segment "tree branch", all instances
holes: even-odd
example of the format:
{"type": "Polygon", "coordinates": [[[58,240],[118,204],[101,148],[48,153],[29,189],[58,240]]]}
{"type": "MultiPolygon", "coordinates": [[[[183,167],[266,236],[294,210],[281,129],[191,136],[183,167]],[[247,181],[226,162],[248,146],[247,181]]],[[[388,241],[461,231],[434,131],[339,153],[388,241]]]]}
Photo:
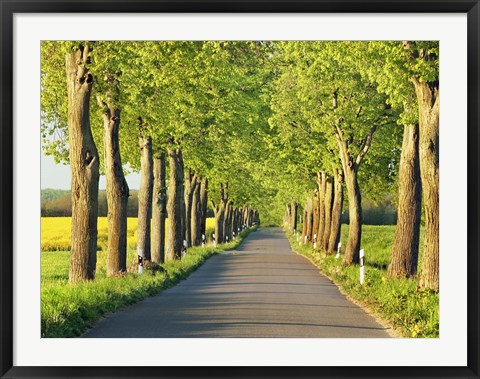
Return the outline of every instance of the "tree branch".
{"type": "Polygon", "coordinates": [[[376,125],[372,126],[371,126],[369,134],[364,139],[362,147],[359,153],[356,158],[355,162],[355,166],[358,167],[370,148],[372,141],[373,135],[377,129],[376,125]]]}

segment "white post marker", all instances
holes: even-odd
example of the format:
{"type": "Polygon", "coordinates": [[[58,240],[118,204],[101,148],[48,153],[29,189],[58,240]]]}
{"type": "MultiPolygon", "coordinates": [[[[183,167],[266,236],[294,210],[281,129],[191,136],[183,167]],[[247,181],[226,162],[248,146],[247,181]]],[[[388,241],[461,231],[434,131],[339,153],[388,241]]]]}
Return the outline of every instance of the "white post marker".
{"type": "Polygon", "coordinates": [[[304,239],[304,243],[305,245],[307,241],[307,237],[305,234],[304,239]]]}
{"type": "Polygon", "coordinates": [[[235,232],[233,230],[232,234],[233,232],[233,239],[235,239],[236,235],[235,237],[235,232]]]}
{"type": "Polygon", "coordinates": [[[226,241],[228,244],[229,239],[228,234],[226,237],[226,241]]]}
{"type": "Polygon", "coordinates": [[[202,247],[205,247],[205,236],[206,235],[202,234],[202,247]]]}
{"type": "Polygon", "coordinates": [[[314,234],[314,241],[313,248],[316,249],[317,243],[317,234],[314,234]]]}
{"type": "Polygon", "coordinates": [[[212,234],[213,244],[214,248],[216,248],[216,243],[215,234],[214,233],[212,234]]]}
{"type": "Polygon", "coordinates": [[[341,241],[339,241],[337,249],[336,259],[338,259],[340,257],[341,249],[341,241]]]}
{"type": "Polygon", "coordinates": [[[138,267],[138,272],[139,274],[143,274],[143,251],[141,249],[137,249],[137,253],[138,267]]]}
{"type": "Polygon", "coordinates": [[[187,242],[185,239],[183,242],[183,247],[182,256],[185,257],[187,253],[187,242]]]}
{"type": "Polygon", "coordinates": [[[363,285],[364,281],[364,277],[365,273],[364,268],[364,251],[362,248],[360,251],[360,284],[363,285]]]}

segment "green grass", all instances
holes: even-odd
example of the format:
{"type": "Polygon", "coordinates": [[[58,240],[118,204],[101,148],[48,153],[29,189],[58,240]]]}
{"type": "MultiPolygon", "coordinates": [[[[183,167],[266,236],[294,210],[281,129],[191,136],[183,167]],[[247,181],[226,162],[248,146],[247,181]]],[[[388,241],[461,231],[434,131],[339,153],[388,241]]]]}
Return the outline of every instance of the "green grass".
{"type": "MultiPolygon", "coordinates": [[[[186,257],[176,261],[171,261],[161,265],[165,271],[151,270],[145,270],[144,274],[129,273],[122,277],[112,278],[107,278],[105,268],[106,256],[105,252],[98,252],[96,279],[92,281],[73,285],[68,284],[69,252],[41,252],[41,331],[42,337],[56,338],[73,337],[79,336],[104,315],[115,311],[155,294],[178,283],[194,271],[211,255],[227,250],[235,249],[250,232],[257,229],[254,228],[241,233],[239,238],[227,244],[222,244],[214,248],[210,246],[190,248],[186,257]]],[[[129,250],[128,255],[128,262],[132,263],[136,259],[134,250],[129,250]]]]}
{"type": "MultiPolygon", "coordinates": [[[[372,313],[388,324],[400,335],[406,337],[439,337],[439,295],[430,291],[417,291],[417,279],[392,279],[387,277],[386,269],[390,260],[391,251],[395,229],[395,226],[375,226],[365,225],[362,231],[362,247],[365,251],[365,285],[359,285],[359,265],[353,265],[346,267],[342,265],[343,255],[338,260],[334,256],[328,256],[324,253],[313,252],[312,244],[299,245],[293,236],[289,237],[292,247],[296,252],[308,257],[315,264],[331,279],[352,299],[369,308],[372,313]]],[[[342,225],[341,241],[344,249],[348,236],[348,225],[342,225]]]]}

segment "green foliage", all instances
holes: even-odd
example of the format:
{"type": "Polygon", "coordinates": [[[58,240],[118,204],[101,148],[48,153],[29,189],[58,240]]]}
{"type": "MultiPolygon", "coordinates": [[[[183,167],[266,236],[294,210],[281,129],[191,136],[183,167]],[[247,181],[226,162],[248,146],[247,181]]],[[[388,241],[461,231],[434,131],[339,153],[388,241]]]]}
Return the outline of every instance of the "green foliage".
{"type": "MultiPolygon", "coordinates": [[[[257,228],[253,228],[240,233],[240,237],[226,244],[221,244],[216,248],[210,247],[202,248],[198,247],[189,249],[187,256],[180,260],[167,262],[161,265],[163,269],[147,270],[142,276],[135,273],[129,273],[122,277],[112,278],[106,278],[106,253],[98,253],[97,273],[95,281],[72,285],[68,285],[69,252],[42,252],[41,299],[41,323],[42,337],[58,338],[73,337],[79,336],[105,314],[116,311],[128,305],[139,301],[149,296],[155,295],[185,279],[212,255],[223,251],[237,248],[245,237],[257,228]]],[[[128,253],[128,262],[135,262],[136,253],[132,249],[128,253]]]]}
{"type": "MultiPolygon", "coordinates": [[[[260,210],[263,219],[278,224],[284,211],[284,205],[294,199],[302,204],[315,188],[317,171],[330,171],[341,166],[337,134],[339,130],[348,142],[348,154],[353,160],[358,156],[372,127],[377,126],[371,146],[360,167],[359,179],[364,197],[376,200],[396,191],[402,129],[398,124],[416,122],[418,117],[411,77],[426,81],[438,80],[438,43],[385,41],[359,42],[290,41],[286,42],[254,41],[98,41],[89,43],[92,48],[88,70],[94,77],[91,106],[91,125],[98,151],[103,151],[102,105],[96,99],[115,103],[121,111],[120,149],[125,169],[137,171],[140,165],[138,142],[140,119],[143,126],[142,133],[152,136],[155,155],[170,147],[182,147],[186,168],[210,180],[210,197],[216,199],[220,183],[229,183],[229,196],[236,206],[249,205],[260,210]]],[[[85,43],[81,41],[60,42],[48,41],[41,45],[42,146],[46,154],[53,155],[57,162],[68,162],[67,99],[65,77],[65,54],[85,43]]]]}
{"type": "MultiPolygon", "coordinates": [[[[323,273],[333,280],[346,295],[369,308],[374,314],[388,324],[398,333],[405,337],[422,337],[439,338],[439,295],[429,291],[417,291],[418,279],[391,279],[387,277],[386,269],[390,260],[395,226],[363,226],[362,248],[365,249],[365,285],[359,285],[359,265],[343,266],[340,259],[323,254],[313,253],[312,244],[298,245],[293,235],[289,238],[293,249],[297,252],[306,256],[321,269],[323,273]]],[[[348,226],[342,225],[342,241],[347,241],[348,226]]]]}

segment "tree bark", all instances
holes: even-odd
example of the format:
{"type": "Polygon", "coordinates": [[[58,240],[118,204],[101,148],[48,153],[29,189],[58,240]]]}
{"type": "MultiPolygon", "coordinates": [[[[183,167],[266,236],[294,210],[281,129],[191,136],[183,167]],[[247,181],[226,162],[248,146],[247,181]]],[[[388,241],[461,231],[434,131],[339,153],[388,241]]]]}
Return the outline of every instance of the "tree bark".
{"type": "Polygon", "coordinates": [[[297,231],[297,227],[298,209],[298,204],[294,201],[296,200],[292,200],[291,205],[291,217],[292,233],[294,233],[297,231]]]}
{"type": "Polygon", "coordinates": [[[107,257],[107,277],[116,276],[126,271],[127,241],[127,209],[129,193],[129,188],[124,176],[119,146],[120,110],[112,105],[103,103],[105,110],[103,115],[104,129],[104,144],[106,187],[106,193],[108,208],[108,234],[107,257]]]}
{"type": "Polygon", "coordinates": [[[372,125],[369,132],[363,141],[359,152],[356,157],[350,156],[349,143],[344,137],[343,132],[338,125],[335,127],[337,140],[339,148],[347,191],[349,206],[349,234],[343,262],[344,265],[349,265],[353,263],[359,263],[359,252],[361,244],[362,213],[361,194],[358,182],[358,170],[371,145],[374,133],[377,129],[377,125],[372,125]]]}
{"type": "MultiPolygon", "coordinates": [[[[318,186],[319,200],[319,220],[317,232],[317,239],[319,242],[324,233],[325,227],[325,203],[326,181],[326,173],[322,171],[317,174],[318,178],[318,183],[317,181],[318,186]]],[[[320,246],[317,247],[320,249],[320,246]]]]}
{"type": "Polygon", "coordinates": [[[169,183],[167,201],[168,225],[168,242],[166,252],[166,260],[172,260],[179,259],[181,256],[183,246],[183,242],[185,234],[184,227],[184,214],[185,210],[184,199],[184,169],[182,151],[181,149],[168,149],[169,165],[169,183]]]}
{"type": "Polygon", "coordinates": [[[165,229],[167,209],[166,208],[166,160],[165,153],[162,152],[154,158],[153,166],[154,176],[153,198],[152,211],[151,255],[152,261],[158,263],[163,263],[165,260],[165,229]]]}
{"type": "Polygon", "coordinates": [[[93,78],[85,66],[89,61],[90,46],[86,45],[66,55],[66,69],[68,100],[69,155],[71,171],[72,221],[71,249],[69,275],[69,283],[75,283],[94,279],[96,267],[98,199],[99,165],[98,152],[90,129],[90,99],[93,82],[93,78]]]}
{"type": "Polygon", "coordinates": [[[232,235],[231,233],[232,229],[231,224],[233,208],[233,202],[229,201],[226,206],[225,212],[224,223],[224,238],[225,242],[228,242],[232,240],[232,235]]]}
{"type": "Polygon", "coordinates": [[[421,198],[422,194],[421,187],[420,168],[418,144],[419,140],[419,129],[418,125],[405,125],[401,156],[398,177],[398,189],[399,197],[397,222],[392,254],[391,260],[388,269],[388,276],[397,278],[404,277],[408,278],[415,276],[417,272],[421,211],[421,198]]]}
{"type": "Polygon", "coordinates": [[[320,193],[316,192],[313,197],[312,208],[313,208],[312,217],[313,218],[311,236],[310,234],[310,239],[314,244],[316,238],[317,243],[316,247],[318,248],[319,244],[318,245],[319,238],[318,234],[318,230],[320,219],[320,203],[319,194],[320,193]]]}
{"type": "Polygon", "coordinates": [[[191,170],[185,175],[185,191],[184,189],[185,195],[185,239],[187,242],[187,246],[190,247],[192,246],[192,237],[191,239],[192,234],[191,230],[192,208],[192,202],[193,194],[195,190],[197,180],[195,173],[191,170]]]}
{"type": "Polygon", "coordinates": [[[322,236],[320,236],[320,250],[326,252],[328,251],[329,235],[330,237],[332,218],[332,212],[333,190],[333,178],[327,175],[325,182],[326,182],[325,186],[324,205],[325,209],[324,213],[325,215],[324,220],[325,218],[324,224],[325,224],[324,228],[324,232],[322,236]]]}
{"type": "Polygon", "coordinates": [[[206,236],[206,220],[207,216],[208,194],[208,179],[206,178],[201,182],[200,190],[200,194],[201,222],[201,234],[206,236]]]}
{"type": "Polygon", "coordinates": [[[138,193],[138,218],[137,255],[143,257],[144,260],[149,261],[151,260],[151,227],[152,205],[153,183],[153,168],[152,145],[151,137],[146,137],[144,134],[143,125],[141,121],[139,139],[141,165],[140,174],[140,187],[138,193]]]}
{"type": "Polygon", "coordinates": [[[354,263],[359,263],[359,252],[361,244],[362,220],[361,194],[358,183],[356,170],[348,168],[345,173],[345,178],[347,190],[349,207],[349,234],[343,262],[345,266],[354,263]]]}
{"type": "MultiPolygon", "coordinates": [[[[306,209],[307,213],[306,220],[306,232],[307,242],[311,242],[312,241],[313,221],[313,199],[308,197],[306,209]]],[[[305,241],[306,240],[302,241],[305,242],[305,241]]]]}
{"type": "Polygon", "coordinates": [[[226,185],[220,184],[220,199],[219,204],[215,204],[212,198],[212,205],[215,215],[215,237],[217,244],[223,243],[225,238],[224,233],[225,225],[225,217],[226,207],[228,200],[228,182],[226,185]]]}
{"type": "Polygon", "coordinates": [[[196,182],[192,197],[191,216],[191,236],[192,246],[197,246],[201,244],[201,228],[202,224],[201,219],[201,206],[200,197],[201,183],[202,181],[200,177],[196,182]]]}
{"type": "Polygon", "coordinates": [[[336,169],[334,173],[334,196],[332,209],[330,233],[328,247],[328,254],[332,254],[336,251],[338,244],[340,240],[341,224],[341,217],[343,206],[343,173],[342,169],[336,169]]]}
{"type": "Polygon", "coordinates": [[[425,218],[424,243],[423,253],[419,283],[419,287],[423,289],[431,289],[435,291],[439,291],[439,87],[438,82],[432,83],[427,83],[421,82],[417,79],[413,79],[416,93],[419,110],[419,148],[420,168],[425,218]]]}

